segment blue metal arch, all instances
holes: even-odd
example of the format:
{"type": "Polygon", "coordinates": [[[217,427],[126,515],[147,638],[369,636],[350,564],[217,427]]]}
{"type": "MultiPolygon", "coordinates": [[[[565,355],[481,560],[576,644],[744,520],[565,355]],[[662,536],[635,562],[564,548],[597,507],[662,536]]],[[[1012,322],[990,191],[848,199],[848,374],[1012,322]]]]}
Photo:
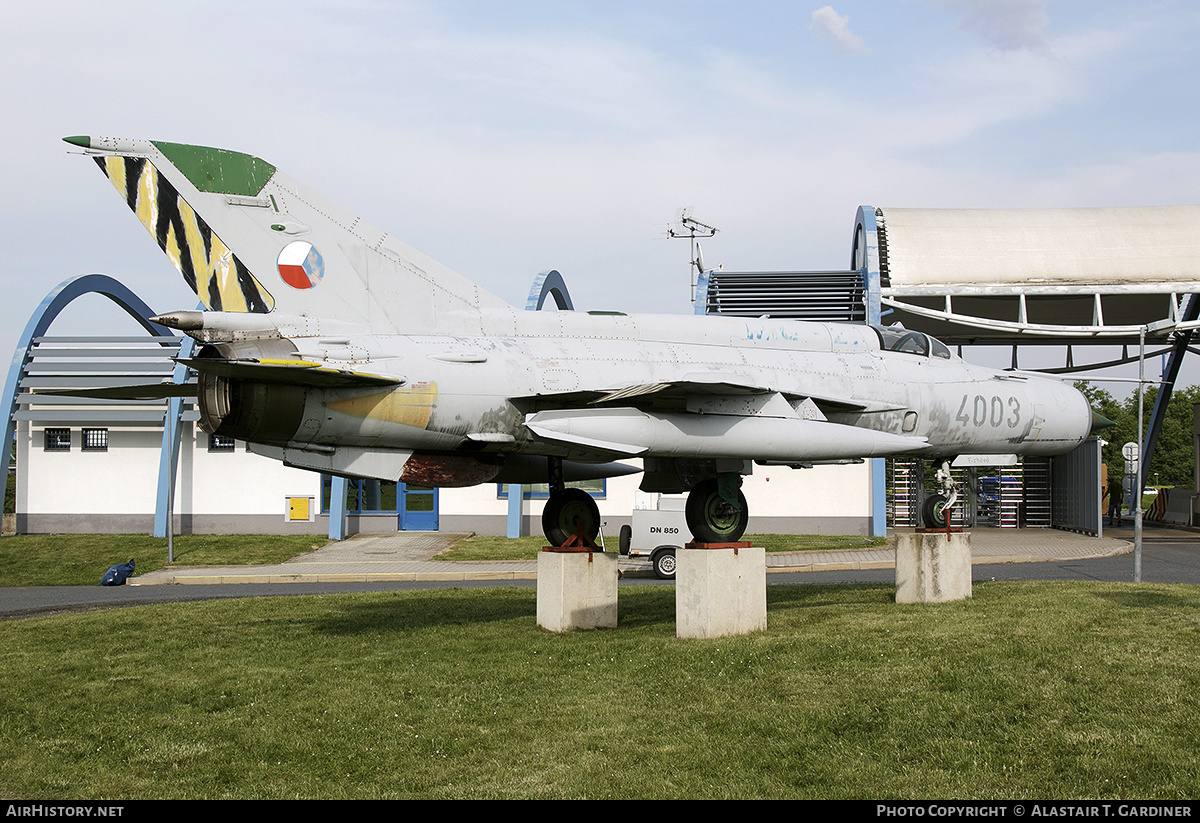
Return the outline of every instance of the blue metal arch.
{"type": "MultiPolygon", "coordinates": [[[[145,328],[152,337],[168,338],[174,342],[179,339],[173,331],[149,320],[156,313],[127,287],[111,277],[101,274],[88,274],[64,281],[46,296],[31,316],[17,344],[6,379],[4,393],[6,427],[3,451],[6,471],[11,459],[15,430],[15,415],[21,380],[28,365],[34,341],[44,335],[51,324],[66,306],[82,295],[95,293],[107,297],[145,328]]],[[[181,402],[176,398],[171,402],[170,412],[174,417],[167,420],[164,426],[163,450],[160,460],[159,490],[155,521],[155,536],[165,536],[166,513],[164,487],[173,476],[179,450],[181,402]],[[173,446],[169,445],[168,430],[173,434],[173,446]],[[159,534],[160,518],[165,529],[159,534]]],[[[186,372],[177,367],[174,378],[176,383],[186,379],[186,372]]],[[[187,345],[192,341],[188,338],[182,344],[187,345]]]]}
{"type": "Polygon", "coordinates": [[[563,278],[557,269],[538,273],[534,280],[527,301],[526,310],[535,311],[541,310],[548,296],[552,296],[558,309],[573,311],[574,309],[567,287],[563,278]]]}
{"type": "MultiPolygon", "coordinates": [[[[528,311],[540,311],[548,297],[553,297],[556,307],[561,311],[573,311],[574,307],[563,277],[558,270],[547,270],[539,273],[533,280],[525,308],[528,311]]],[[[509,538],[521,537],[522,502],[524,497],[523,486],[512,484],[508,496],[508,504],[506,522],[506,533],[509,538]]]]}
{"type": "Polygon", "coordinates": [[[693,314],[699,316],[708,315],[708,296],[711,272],[701,270],[697,276],[697,280],[695,288],[693,304],[693,314]]]}
{"type": "Polygon", "coordinates": [[[881,280],[878,231],[875,207],[864,205],[858,208],[852,240],[852,250],[850,269],[859,271],[862,276],[866,295],[866,312],[868,324],[879,324],[881,320],[881,280]]]}

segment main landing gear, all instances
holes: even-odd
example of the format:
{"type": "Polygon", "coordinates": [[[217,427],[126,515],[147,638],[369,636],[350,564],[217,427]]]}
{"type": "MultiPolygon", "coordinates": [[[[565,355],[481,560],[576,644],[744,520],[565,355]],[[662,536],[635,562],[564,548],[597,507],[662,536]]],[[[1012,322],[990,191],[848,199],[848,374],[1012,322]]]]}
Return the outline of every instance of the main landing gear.
{"type": "MultiPolygon", "coordinates": [[[[741,488],[741,475],[736,473],[721,473],[695,483],[691,488],[685,506],[685,520],[694,540],[699,543],[734,543],[741,538],[748,526],[748,505],[741,488]]],[[[579,529],[594,540],[599,533],[600,519],[598,507],[592,497],[583,490],[566,488],[562,480],[561,461],[552,457],[549,461],[550,481],[550,494],[542,514],[543,533],[554,547],[563,546],[579,529]]]]}
{"type": "Polygon", "coordinates": [[[552,546],[562,547],[579,529],[594,542],[600,530],[600,516],[597,504],[588,493],[580,489],[566,488],[563,480],[561,459],[549,458],[549,477],[550,495],[543,510],[542,519],[543,532],[552,546]]]}
{"type": "Polygon", "coordinates": [[[736,474],[722,474],[715,478],[707,479],[695,485],[689,493],[685,507],[686,523],[697,543],[729,543],[738,541],[745,532],[748,522],[748,508],[746,498],[740,489],[741,477],[736,474]]]}
{"type": "Polygon", "coordinates": [[[552,485],[550,496],[543,511],[542,520],[543,533],[554,547],[563,546],[576,531],[576,518],[580,518],[582,531],[594,541],[599,532],[600,518],[597,504],[589,494],[581,489],[563,488],[556,492],[552,485]]]}

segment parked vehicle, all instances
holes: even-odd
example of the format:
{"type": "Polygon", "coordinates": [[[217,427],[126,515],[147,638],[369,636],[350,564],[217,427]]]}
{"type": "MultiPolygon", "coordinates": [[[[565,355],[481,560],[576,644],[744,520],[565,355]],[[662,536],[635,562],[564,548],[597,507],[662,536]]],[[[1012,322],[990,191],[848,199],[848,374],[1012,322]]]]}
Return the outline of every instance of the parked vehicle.
{"type": "Polygon", "coordinates": [[[674,579],[676,568],[676,553],[688,541],[690,534],[687,527],[685,510],[686,495],[646,494],[639,493],[638,500],[632,513],[632,525],[622,526],[619,535],[619,550],[621,555],[633,557],[649,557],[656,577],[663,579],[674,579]]]}

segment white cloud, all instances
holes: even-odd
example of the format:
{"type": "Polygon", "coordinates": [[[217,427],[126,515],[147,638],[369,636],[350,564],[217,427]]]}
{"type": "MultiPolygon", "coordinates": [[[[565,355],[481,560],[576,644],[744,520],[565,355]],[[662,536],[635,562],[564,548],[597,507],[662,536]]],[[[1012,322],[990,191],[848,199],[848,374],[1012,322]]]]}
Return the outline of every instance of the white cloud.
{"type": "Polygon", "coordinates": [[[847,54],[860,54],[869,53],[862,38],[850,31],[848,16],[839,15],[831,6],[825,6],[812,13],[810,26],[810,30],[818,35],[835,43],[840,50],[847,54]]]}
{"type": "Polygon", "coordinates": [[[1068,107],[1086,106],[1089,100],[1104,97],[1105,87],[1097,81],[1105,67],[1122,58],[1132,47],[1128,38],[1115,31],[1094,30],[1057,38],[1038,50],[978,50],[950,54],[925,65],[908,88],[895,91],[894,104],[879,113],[893,146],[932,147],[968,140],[998,126],[1013,126],[1046,118],[1056,119],[1068,107]]]}
{"type": "Polygon", "coordinates": [[[978,36],[985,41],[1002,50],[1039,50],[1045,45],[1044,29],[1049,19],[1045,10],[1046,0],[942,0],[948,7],[966,12],[960,24],[961,28],[978,36]]]}

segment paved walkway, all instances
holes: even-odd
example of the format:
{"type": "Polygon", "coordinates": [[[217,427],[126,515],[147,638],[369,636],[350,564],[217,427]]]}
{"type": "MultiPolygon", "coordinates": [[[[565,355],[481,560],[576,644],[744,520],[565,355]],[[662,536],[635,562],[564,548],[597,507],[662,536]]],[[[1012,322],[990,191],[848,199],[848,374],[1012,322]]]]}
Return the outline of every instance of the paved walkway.
{"type": "MultiPolygon", "coordinates": [[[[359,535],[339,543],[334,543],[276,566],[174,567],[137,576],[129,581],[132,585],[322,582],[536,580],[537,560],[492,562],[449,562],[430,559],[466,535],[459,533],[399,532],[379,535],[359,535]]],[[[1132,551],[1132,529],[1117,529],[1100,538],[1049,529],[984,529],[971,531],[973,564],[1057,561],[1111,556],[1132,551]]],[[[893,548],[830,552],[768,553],[767,573],[894,568],[893,548]]],[[[631,576],[653,576],[648,559],[620,559],[621,574],[631,576]]],[[[1196,534],[1180,532],[1194,539],[1196,534]]]]}

